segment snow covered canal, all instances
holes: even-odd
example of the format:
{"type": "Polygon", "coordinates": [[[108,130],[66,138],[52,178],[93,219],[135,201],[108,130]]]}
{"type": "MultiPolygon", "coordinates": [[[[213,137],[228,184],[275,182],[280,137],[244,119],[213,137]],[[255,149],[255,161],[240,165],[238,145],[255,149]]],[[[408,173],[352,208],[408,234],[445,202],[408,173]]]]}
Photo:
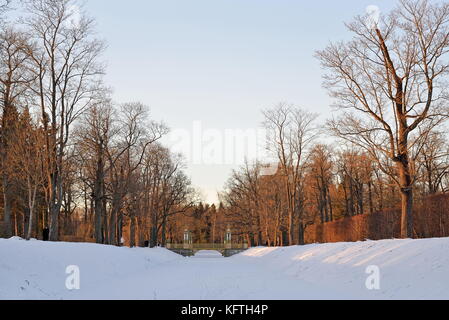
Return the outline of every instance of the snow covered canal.
{"type": "Polygon", "coordinates": [[[334,299],[449,299],[449,239],[370,241],[366,242],[313,245],[282,248],[255,248],[230,258],[223,258],[218,252],[199,252],[195,257],[185,258],[164,249],[120,248],[91,244],[57,243],[12,239],[0,241],[0,299],[84,299],[233,300],[261,299],[265,300],[334,299]]]}

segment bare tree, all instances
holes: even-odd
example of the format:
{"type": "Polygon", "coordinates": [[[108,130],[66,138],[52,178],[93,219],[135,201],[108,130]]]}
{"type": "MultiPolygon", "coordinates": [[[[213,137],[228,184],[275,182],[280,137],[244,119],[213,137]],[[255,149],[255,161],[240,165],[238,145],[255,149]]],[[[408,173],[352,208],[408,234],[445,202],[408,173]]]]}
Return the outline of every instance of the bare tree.
{"type": "MultiPolygon", "coordinates": [[[[284,182],[288,200],[288,241],[291,246],[294,240],[294,221],[296,216],[301,205],[300,183],[304,173],[304,164],[307,158],[307,149],[318,134],[314,125],[317,115],[302,110],[285,104],[280,104],[276,108],[264,111],[265,120],[264,124],[268,132],[268,149],[275,154],[280,164],[280,167],[284,176],[284,182]]],[[[299,217],[300,239],[303,232],[304,224],[302,217],[299,217]]]]}
{"type": "Polygon", "coordinates": [[[46,165],[45,161],[44,152],[45,139],[42,129],[35,125],[27,108],[21,115],[18,126],[20,130],[16,130],[15,144],[12,150],[13,167],[17,169],[19,174],[25,181],[27,204],[29,216],[28,223],[28,228],[26,232],[26,238],[29,239],[32,237],[32,232],[34,225],[34,219],[38,190],[43,186],[45,179],[44,169],[46,165]]]}
{"type": "Polygon", "coordinates": [[[181,156],[172,154],[169,150],[159,144],[155,144],[148,149],[144,158],[142,171],[143,191],[143,210],[144,214],[149,216],[150,224],[150,247],[157,246],[158,236],[161,232],[162,245],[165,245],[167,226],[170,217],[186,212],[194,203],[194,193],[189,179],[183,172],[183,162],[181,156]]]}
{"type": "Polygon", "coordinates": [[[314,147],[312,151],[311,162],[309,166],[311,174],[315,183],[314,184],[316,195],[317,206],[321,219],[322,223],[330,222],[334,220],[333,213],[333,209],[331,195],[331,186],[333,182],[333,163],[330,149],[327,146],[319,144],[314,147]]]}
{"type": "Polygon", "coordinates": [[[103,65],[97,61],[105,46],[104,43],[94,37],[94,20],[88,17],[80,10],[79,18],[74,19],[74,13],[71,9],[77,2],[70,0],[26,0],[26,7],[28,16],[22,20],[28,28],[31,38],[36,44],[32,54],[37,81],[34,90],[41,108],[42,123],[47,134],[46,148],[49,165],[48,180],[48,197],[50,224],[50,240],[58,240],[59,226],[58,219],[63,199],[63,185],[64,157],[70,134],[70,129],[75,120],[84,112],[96,95],[100,77],[103,73],[103,65]]]}
{"type": "Polygon", "coordinates": [[[166,183],[164,187],[163,199],[161,208],[162,222],[160,226],[161,234],[161,242],[162,246],[166,246],[167,234],[167,224],[171,218],[187,212],[196,202],[194,190],[191,186],[191,182],[184,172],[183,172],[179,166],[177,170],[173,175],[166,183]]]}
{"type": "Polygon", "coordinates": [[[225,202],[239,209],[234,212],[231,212],[231,216],[240,223],[245,225],[244,231],[247,235],[252,246],[258,245],[262,245],[263,241],[262,236],[263,232],[262,225],[262,213],[263,215],[262,205],[263,201],[261,196],[262,180],[261,169],[262,167],[260,163],[256,163],[250,164],[246,159],[245,164],[238,171],[234,171],[230,179],[228,180],[226,193],[222,195],[225,202]]]}
{"type": "Polygon", "coordinates": [[[347,27],[353,35],[353,40],[330,44],[326,49],[317,53],[323,67],[330,72],[325,77],[324,85],[335,99],[335,106],[344,111],[342,117],[329,122],[330,129],[338,136],[362,147],[376,160],[383,171],[392,177],[401,190],[402,202],[401,233],[403,237],[413,237],[413,186],[416,180],[414,164],[420,148],[432,130],[448,118],[446,85],[445,81],[449,66],[445,60],[449,45],[449,3],[432,3],[426,0],[401,0],[399,6],[388,15],[384,16],[374,27],[366,17],[357,17],[347,27]],[[396,165],[394,170],[384,164],[388,161],[393,161],[396,165]]]}
{"type": "Polygon", "coordinates": [[[105,238],[104,234],[106,219],[106,197],[105,190],[107,166],[107,152],[115,135],[117,134],[114,124],[114,111],[112,103],[109,97],[105,94],[104,98],[93,104],[83,116],[76,131],[78,154],[83,157],[84,166],[90,168],[90,172],[88,181],[92,191],[90,195],[92,199],[94,207],[94,212],[95,238],[98,243],[104,243],[105,238]]]}
{"type": "Polygon", "coordinates": [[[449,173],[449,145],[447,142],[447,137],[440,132],[435,132],[431,134],[430,133],[428,141],[424,144],[418,160],[419,173],[422,175],[421,180],[424,184],[424,195],[431,195],[445,191],[444,184],[444,179],[449,173]]]}
{"type": "Polygon", "coordinates": [[[114,146],[107,150],[107,157],[109,165],[108,173],[110,177],[109,184],[112,199],[109,226],[109,244],[119,244],[122,235],[123,215],[123,200],[128,194],[128,189],[134,177],[134,173],[139,170],[144,160],[148,148],[162,138],[168,131],[167,127],[162,123],[148,120],[148,108],[144,105],[140,103],[128,103],[122,105],[120,109],[120,117],[118,121],[119,130],[117,139],[114,146]]]}

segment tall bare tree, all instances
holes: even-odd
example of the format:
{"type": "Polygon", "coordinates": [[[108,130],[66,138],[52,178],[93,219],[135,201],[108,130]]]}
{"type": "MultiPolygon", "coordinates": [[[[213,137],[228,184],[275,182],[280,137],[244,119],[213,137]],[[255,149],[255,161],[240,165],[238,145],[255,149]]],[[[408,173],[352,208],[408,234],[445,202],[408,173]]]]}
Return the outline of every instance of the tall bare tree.
{"type": "Polygon", "coordinates": [[[28,214],[28,227],[26,231],[26,238],[31,239],[33,232],[35,211],[37,202],[38,191],[42,188],[45,182],[45,175],[44,171],[46,166],[44,154],[45,139],[43,130],[35,122],[31,117],[28,109],[25,109],[20,118],[18,125],[18,129],[15,133],[15,143],[11,153],[13,166],[24,180],[25,184],[26,198],[26,202],[28,214]]]}
{"type": "Polygon", "coordinates": [[[376,24],[366,17],[359,16],[346,26],[354,37],[349,41],[332,43],[325,49],[316,53],[323,66],[329,72],[325,77],[324,85],[335,99],[335,106],[344,111],[342,116],[329,122],[330,129],[338,136],[365,148],[378,163],[381,168],[394,179],[400,190],[402,199],[401,233],[403,237],[413,237],[413,188],[416,178],[414,164],[420,148],[432,130],[448,118],[446,81],[449,65],[446,61],[449,44],[449,3],[435,3],[425,0],[401,0],[398,6],[376,24]],[[385,165],[386,161],[393,161],[396,165],[393,170],[385,165]]]}
{"type": "Polygon", "coordinates": [[[333,163],[330,148],[324,145],[319,144],[314,147],[312,151],[311,162],[309,166],[310,168],[310,174],[312,175],[314,182],[314,187],[316,194],[317,208],[321,218],[322,223],[334,221],[333,212],[333,207],[331,197],[331,191],[330,189],[333,182],[333,163]]]}
{"type": "Polygon", "coordinates": [[[79,126],[76,130],[78,154],[83,158],[84,166],[90,169],[89,179],[88,179],[92,192],[90,193],[94,207],[95,240],[99,243],[104,243],[105,220],[107,219],[106,212],[106,196],[105,192],[106,186],[107,160],[107,152],[116,133],[114,126],[114,111],[111,99],[106,96],[94,104],[93,104],[83,116],[80,122],[79,126]]]}
{"type": "MultiPolygon", "coordinates": [[[[288,241],[292,246],[294,239],[294,221],[301,205],[301,196],[299,187],[304,173],[304,164],[307,158],[307,150],[311,143],[317,137],[317,131],[314,125],[317,115],[305,111],[283,103],[272,109],[264,111],[265,120],[264,125],[268,132],[268,149],[275,155],[279,162],[284,177],[284,181],[288,202],[288,241]]],[[[302,217],[298,217],[300,234],[302,234],[304,223],[302,217]]]]}
{"type": "Polygon", "coordinates": [[[47,135],[46,147],[49,166],[48,179],[48,208],[50,224],[50,240],[57,240],[59,235],[59,216],[63,199],[63,183],[64,161],[65,154],[70,135],[70,129],[75,120],[82,114],[96,96],[100,78],[104,70],[103,66],[98,60],[105,47],[104,42],[95,38],[94,20],[82,12],[82,7],[74,0],[25,0],[28,16],[23,19],[23,23],[28,27],[30,37],[36,44],[32,54],[37,82],[34,88],[41,110],[42,122],[47,135]],[[76,4],[81,9],[77,17],[72,9],[76,4]]]}
{"type": "Polygon", "coordinates": [[[119,244],[122,235],[123,215],[123,201],[128,195],[128,190],[136,172],[140,170],[146,154],[149,147],[167,134],[168,130],[165,124],[152,121],[148,119],[148,107],[140,103],[127,103],[120,106],[120,115],[118,121],[119,130],[115,144],[107,150],[107,157],[109,165],[108,173],[110,177],[109,184],[112,199],[109,226],[109,244],[119,244]]]}

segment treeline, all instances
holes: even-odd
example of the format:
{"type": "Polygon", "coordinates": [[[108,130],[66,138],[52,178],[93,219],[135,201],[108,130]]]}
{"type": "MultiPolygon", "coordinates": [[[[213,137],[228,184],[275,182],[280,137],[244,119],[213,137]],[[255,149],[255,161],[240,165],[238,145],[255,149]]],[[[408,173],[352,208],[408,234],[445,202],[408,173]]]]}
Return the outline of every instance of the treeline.
{"type": "Polygon", "coordinates": [[[124,225],[129,226],[131,247],[148,239],[153,247],[166,231],[168,218],[183,212],[191,206],[195,195],[188,177],[184,174],[182,157],[169,151],[158,141],[169,131],[164,124],[151,120],[146,106],[140,103],[117,104],[111,99],[112,93],[102,81],[105,70],[101,56],[106,44],[97,37],[94,20],[85,13],[78,2],[70,0],[25,0],[8,2],[2,9],[0,28],[0,83],[1,125],[0,129],[1,219],[6,238],[14,235],[26,238],[41,238],[46,234],[55,241],[67,236],[94,238],[97,243],[121,245],[124,225]],[[6,18],[13,9],[21,16],[12,20],[6,18]]]}
{"type": "MultiPolygon", "coordinates": [[[[366,214],[353,217],[340,219],[330,223],[322,224],[318,223],[307,228],[306,233],[305,240],[306,244],[317,243],[342,242],[349,242],[369,240],[398,239],[401,231],[400,220],[401,211],[400,208],[393,208],[370,214],[366,214]]],[[[418,202],[414,207],[414,212],[415,228],[414,226],[415,237],[420,239],[429,238],[449,237],[449,193],[430,196],[418,202]]]]}
{"type": "MultiPolygon", "coordinates": [[[[293,106],[281,105],[266,112],[267,124],[274,130],[272,123],[276,123],[277,132],[282,132],[285,139],[276,140],[274,151],[288,161],[274,165],[259,162],[248,163],[239,170],[235,171],[227,184],[227,189],[221,196],[226,209],[227,220],[235,234],[241,235],[253,245],[282,246],[292,244],[306,244],[306,232],[328,223],[360,215],[376,215],[398,207],[401,199],[400,191],[391,176],[385,173],[379,165],[377,159],[372,158],[366,151],[354,144],[344,143],[337,145],[320,142],[320,132],[315,116],[293,106]]],[[[431,135],[427,145],[420,150],[421,154],[414,163],[416,181],[414,185],[415,203],[417,208],[431,195],[449,192],[449,146],[447,134],[439,132],[431,135]]],[[[388,231],[393,222],[385,218],[380,224],[388,231]]],[[[395,216],[394,226],[400,226],[400,210],[395,216]]],[[[414,237],[423,235],[415,230],[414,237]]],[[[394,171],[394,165],[392,161],[389,170],[394,171]]],[[[427,210],[427,220],[433,219],[427,210]]],[[[400,231],[390,235],[400,237],[400,231]]],[[[326,239],[333,238],[329,233],[326,239]]]]}
{"type": "MultiPolygon", "coordinates": [[[[190,232],[192,243],[222,244],[224,242],[227,229],[232,227],[231,221],[227,218],[225,209],[222,203],[218,206],[214,205],[204,204],[200,202],[200,203],[194,205],[183,214],[169,220],[167,236],[162,240],[170,241],[173,243],[183,243],[185,230],[186,231],[190,232]]],[[[236,241],[240,240],[236,237],[236,241]]],[[[165,246],[165,242],[161,244],[165,246]]]]}

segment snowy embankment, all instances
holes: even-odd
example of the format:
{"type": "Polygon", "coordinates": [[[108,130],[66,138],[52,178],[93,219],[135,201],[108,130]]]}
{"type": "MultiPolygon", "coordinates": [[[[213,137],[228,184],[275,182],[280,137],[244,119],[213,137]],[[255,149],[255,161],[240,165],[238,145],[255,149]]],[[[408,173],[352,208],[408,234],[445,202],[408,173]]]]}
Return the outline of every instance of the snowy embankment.
{"type": "MultiPolygon", "coordinates": [[[[76,295],[77,291],[70,291],[66,289],[67,267],[74,265],[79,267],[82,291],[94,291],[98,293],[98,289],[108,290],[108,285],[115,283],[121,279],[137,274],[151,273],[159,269],[162,265],[179,260],[179,256],[164,249],[154,249],[150,250],[122,248],[94,244],[54,242],[28,241],[21,240],[17,239],[4,240],[0,239],[0,299],[40,299],[83,298],[76,295]]],[[[95,298],[101,299],[101,295],[95,298]]]]}
{"type": "Polygon", "coordinates": [[[202,252],[193,258],[184,258],[164,249],[122,248],[92,244],[57,243],[11,239],[0,241],[0,299],[210,299],[214,300],[231,299],[449,299],[449,239],[409,240],[391,240],[372,242],[326,244],[284,248],[255,248],[233,257],[225,259],[213,252],[202,252]],[[78,266],[80,274],[80,290],[67,290],[66,283],[68,266],[78,266]],[[368,290],[365,283],[374,276],[366,273],[368,267],[379,272],[380,290],[368,290]]]}
{"type": "Polygon", "coordinates": [[[255,263],[261,263],[290,277],[313,284],[324,289],[333,290],[337,289],[344,295],[335,299],[350,297],[350,299],[449,299],[449,238],[439,239],[411,240],[392,240],[312,245],[301,247],[275,248],[255,248],[244,253],[238,259],[248,259],[255,263]],[[367,290],[366,280],[372,280],[373,270],[379,271],[380,290],[367,290]]]}

